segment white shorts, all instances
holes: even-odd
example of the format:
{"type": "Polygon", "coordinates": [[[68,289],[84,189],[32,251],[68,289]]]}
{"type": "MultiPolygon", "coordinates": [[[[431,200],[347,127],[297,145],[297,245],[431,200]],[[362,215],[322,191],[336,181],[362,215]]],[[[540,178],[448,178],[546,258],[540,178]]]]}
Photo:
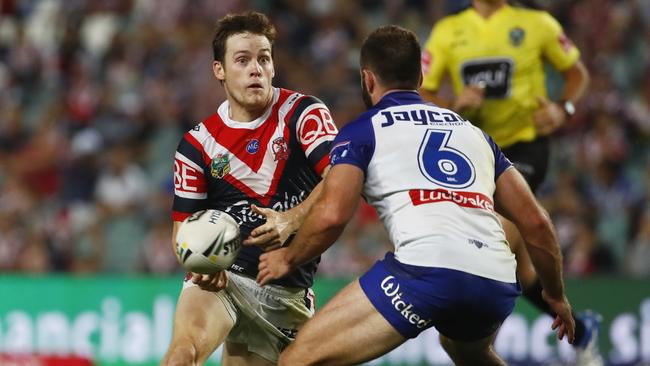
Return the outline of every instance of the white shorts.
{"type": "MultiPolygon", "coordinates": [[[[309,319],[314,315],[314,295],[312,289],[292,288],[274,285],[267,285],[260,288],[252,278],[228,272],[228,284],[225,290],[214,293],[224,304],[235,324],[225,341],[229,342],[247,345],[248,351],[254,353],[271,362],[277,363],[281,351],[294,339],[298,329],[309,319]]],[[[183,289],[196,286],[191,280],[184,281],[183,289]]]]}

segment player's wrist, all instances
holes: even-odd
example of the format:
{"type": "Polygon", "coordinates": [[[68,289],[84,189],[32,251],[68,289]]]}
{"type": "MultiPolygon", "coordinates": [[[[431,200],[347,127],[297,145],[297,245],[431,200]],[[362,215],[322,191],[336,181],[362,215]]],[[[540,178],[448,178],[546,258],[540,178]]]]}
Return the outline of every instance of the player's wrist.
{"type": "Polygon", "coordinates": [[[557,103],[560,108],[563,112],[564,113],[565,121],[569,120],[575,115],[576,109],[574,104],[571,100],[567,99],[562,99],[557,102],[557,103]]]}
{"type": "Polygon", "coordinates": [[[296,253],[294,253],[295,246],[293,247],[290,245],[281,249],[279,249],[284,251],[284,261],[287,266],[292,270],[296,268],[298,265],[298,258],[296,257],[296,253]]]}

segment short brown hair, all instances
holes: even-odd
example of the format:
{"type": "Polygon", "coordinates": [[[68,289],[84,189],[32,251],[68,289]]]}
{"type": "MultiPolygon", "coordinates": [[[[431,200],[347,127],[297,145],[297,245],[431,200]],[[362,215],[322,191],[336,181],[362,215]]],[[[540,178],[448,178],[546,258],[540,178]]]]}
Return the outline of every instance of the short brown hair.
{"type": "Polygon", "coordinates": [[[384,86],[393,89],[405,89],[414,90],[419,88],[421,77],[421,49],[416,35],[411,31],[395,25],[381,26],[374,31],[365,39],[361,48],[360,63],[361,67],[368,69],[376,75],[384,86]]]}
{"type": "Polygon", "coordinates": [[[235,14],[229,14],[219,20],[217,23],[212,44],[213,50],[213,56],[215,61],[223,62],[226,50],[226,42],[229,37],[235,34],[244,33],[250,33],[258,35],[262,35],[266,37],[272,45],[275,39],[276,33],[275,27],[271,24],[268,18],[264,14],[253,11],[247,11],[247,12],[235,14]]]}

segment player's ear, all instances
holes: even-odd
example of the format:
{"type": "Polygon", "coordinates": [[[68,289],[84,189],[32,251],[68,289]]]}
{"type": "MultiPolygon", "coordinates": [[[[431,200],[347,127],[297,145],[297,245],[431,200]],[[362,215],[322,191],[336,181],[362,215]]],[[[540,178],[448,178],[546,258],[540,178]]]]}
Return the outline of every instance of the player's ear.
{"type": "Polygon", "coordinates": [[[215,76],[218,80],[222,82],[225,81],[225,69],[223,63],[220,61],[215,61],[217,60],[213,61],[213,72],[215,76]]]}
{"type": "Polygon", "coordinates": [[[372,93],[375,87],[375,85],[376,81],[375,76],[370,70],[366,69],[362,69],[361,71],[362,75],[362,82],[369,93],[372,93]]]}

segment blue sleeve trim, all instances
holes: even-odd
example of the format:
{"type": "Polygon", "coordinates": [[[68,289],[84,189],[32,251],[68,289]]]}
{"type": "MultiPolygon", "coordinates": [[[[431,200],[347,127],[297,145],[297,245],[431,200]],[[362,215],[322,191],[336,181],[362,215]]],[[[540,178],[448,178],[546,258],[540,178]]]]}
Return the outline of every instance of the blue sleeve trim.
{"type": "Polygon", "coordinates": [[[332,145],[330,156],[330,162],[332,166],[339,164],[350,164],[359,167],[367,176],[367,170],[375,149],[375,135],[371,122],[365,119],[359,119],[349,123],[340,130],[332,145]]]}
{"type": "Polygon", "coordinates": [[[509,160],[494,141],[488,134],[483,131],[485,137],[493,152],[495,160],[495,174],[494,179],[497,180],[498,178],[504,171],[512,166],[512,164],[509,160]]]}

